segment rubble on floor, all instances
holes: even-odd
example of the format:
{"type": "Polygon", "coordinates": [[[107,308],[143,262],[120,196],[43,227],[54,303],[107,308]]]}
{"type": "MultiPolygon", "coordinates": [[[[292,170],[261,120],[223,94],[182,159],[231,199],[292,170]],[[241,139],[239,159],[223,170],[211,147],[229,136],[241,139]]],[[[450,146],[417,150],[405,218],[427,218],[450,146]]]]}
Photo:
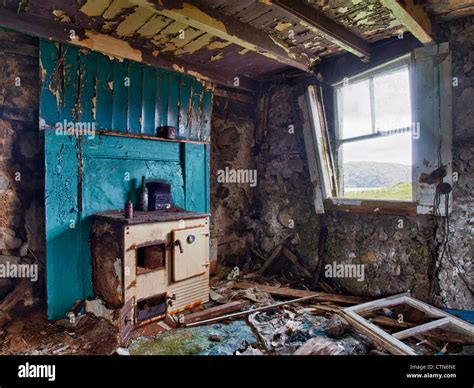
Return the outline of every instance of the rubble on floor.
{"type": "Polygon", "coordinates": [[[33,313],[20,315],[8,323],[0,333],[0,352],[4,354],[53,355],[82,354],[157,355],[327,355],[408,354],[401,352],[397,353],[396,341],[401,331],[417,328],[426,324],[433,325],[436,319],[450,319],[451,327],[434,327],[403,339],[402,348],[407,345],[406,351],[418,354],[467,354],[472,351],[473,339],[473,326],[446,313],[404,294],[375,301],[362,297],[326,292],[312,291],[303,286],[298,289],[284,279],[276,277],[249,276],[231,268],[211,280],[210,302],[183,313],[136,328],[127,344],[119,347],[117,331],[111,324],[90,314],[83,315],[78,311],[74,319],[65,319],[53,322],[47,320],[42,309],[34,309],[33,313]],[[395,298],[401,298],[417,307],[390,303],[395,298]],[[453,332],[452,322],[464,327],[464,333],[453,332]],[[360,314],[364,326],[354,321],[354,313],[360,314]],[[370,306],[383,306],[376,309],[370,306]]]}
{"type": "Polygon", "coordinates": [[[4,355],[108,355],[113,353],[118,346],[116,329],[108,322],[103,319],[97,318],[89,314],[80,316],[73,325],[69,320],[48,321],[43,309],[36,308],[27,314],[17,317],[0,332],[0,353],[4,355]]]}

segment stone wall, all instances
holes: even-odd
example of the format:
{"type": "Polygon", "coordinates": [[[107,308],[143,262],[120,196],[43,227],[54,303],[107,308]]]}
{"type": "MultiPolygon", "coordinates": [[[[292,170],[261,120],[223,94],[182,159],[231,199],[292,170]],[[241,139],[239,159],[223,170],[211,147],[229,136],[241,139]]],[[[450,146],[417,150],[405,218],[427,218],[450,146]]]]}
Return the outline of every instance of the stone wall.
{"type": "Polygon", "coordinates": [[[452,53],[453,63],[453,77],[457,78],[458,86],[453,87],[453,171],[458,172],[459,180],[453,187],[453,211],[449,220],[451,257],[447,253],[441,261],[438,273],[439,290],[443,303],[449,307],[470,309],[474,309],[474,299],[470,290],[474,290],[474,270],[473,266],[474,244],[474,102],[474,16],[458,20],[442,26],[442,41],[449,41],[452,53]],[[471,284],[466,286],[466,281],[471,284]]]}
{"type": "Polygon", "coordinates": [[[295,247],[311,271],[318,259],[317,252],[319,231],[322,226],[327,227],[328,235],[321,261],[325,263],[365,264],[365,278],[359,280],[352,278],[327,280],[335,287],[352,294],[380,297],[410,290],[416,297],[434,304],[454,308],[473,309],[473,296],[456,271],[465,272],[461,278],[472,278],[472,265],[474,220],[473,216],[474,160],[474,109],[472,103],[474,99],[474,30],[472,17],[443,26],[443,40],[450,40],[453,56],[453,75],[459,78],[459,86],[454,89],[453,101],[454,107],[454,163],[460,179],[453,191],[454,199],[453,213],[449,220],[452,259],[447,253],[441,259],[444,220],[428,216],[420,216],[415,218],[379,215],[349,214],[329,211],[325,216],[315,216],[312,204],[312,196],[296,98],[302,91],[302,86],[292,82],[270,84],[260,99],[268,98],[269,107],[264,122],[264,128],[257,129],[264,134],[259,145],[259,193],[261,225],[262,232],[258,241],[266,252],[292,231],[296,233],[295,247]],[[295,135],[289,135],[288,128],[292,123],[295,127],[295,135]],[[294,221],[294,230],[290,231],[287,224],[290,219],[294,221]],[[453,261],[460,270],[454,270],[453,261]]]}
{"type": "Polygon", "coordinates": [[[315,213],[312,198],[309,174],[298,106],[297,97],[301,90],[301,86],[290,83],[272,84],[265,90],[262,99],[266,98],[268,102],[261,101],[259,107],[258,160],[259,183],[258,190],[260,229],[258,244],[266,254],[285,238],[290,237],[289,242],[308,268],[314,269],[317,261],[317,248],[319,232],[319,220],[315,213]]]}
{"type": "MultiPolygon", "coordinates": [[[[38,129],[39,74],[38,57],[38,41],[28,36],[0,29],[0,184],[0,264],[38,261],[43,264],[45,251],[44,240],[44,168],[41,135],[38,129]]],[[[0,279],[0,298],[4,295],[15,285],[15,281],[10,279],[0,279]]]]}
{"type": "MultiPolygon", "coordinates": [[[[227,168],[237,171],[252,171],[256,169],[254,141],[255,117],[255,106],[222,97],[215,97],[213,110],[211,139],[212,143],[211,158],[211,236],[213,244],[217,243],[217,255],[220,262],[232,266],[244,264],[249,247],[255,245],[254,238],[256,231],[256,201],[257,187],[245,182],[233,182],[228,179],[219,179],[227,168]]],[[[257,185],[259,184],[257,175],[257,185]]]]}

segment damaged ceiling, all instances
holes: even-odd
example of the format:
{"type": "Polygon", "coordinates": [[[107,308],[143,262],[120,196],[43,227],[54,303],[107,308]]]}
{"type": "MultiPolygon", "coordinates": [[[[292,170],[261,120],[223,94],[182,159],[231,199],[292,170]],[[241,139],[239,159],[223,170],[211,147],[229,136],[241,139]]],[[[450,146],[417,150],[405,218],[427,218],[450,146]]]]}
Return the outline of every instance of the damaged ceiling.
{"type": "MultiPolygon", "coordinates": [[[[307,71],[311,69],[324,58],[349,51],[364,61],[369,61],[371,44],[409,30],[413,20],[405,20],[406,16],[395,9],[400,6],[399,0],[303,0],[299,1],[281,0],[243,0],[238,2],[227,0],[154,1],[150,0],[82,0],[67,2],[50,0],[40,1],[4,0],[4,8],[0,10],[0,20],[2,24],[18,27],[40,36],[46,35],[54,40],[69,42],[116,56],[165,67],[228,86],[251,90],[257,87],[255,81],[291,68],[307,71]]],[[[472,2],[430,0],[425,2],[426,10],[438,16],[453,17],[472,10],[472,2]]],[[[422,6],[414,4],[417,14],[426,12],[422,6]]]]}

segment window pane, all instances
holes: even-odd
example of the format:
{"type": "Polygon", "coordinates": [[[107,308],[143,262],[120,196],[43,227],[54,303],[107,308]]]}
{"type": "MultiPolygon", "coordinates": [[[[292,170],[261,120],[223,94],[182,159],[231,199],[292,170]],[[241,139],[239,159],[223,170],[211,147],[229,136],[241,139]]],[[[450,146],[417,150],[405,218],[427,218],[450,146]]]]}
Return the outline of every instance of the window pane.
{"type": "Polygon", "coordinates": [[[359,81],[361,82],[350,83],[346,86],[339,87],[337,90],[338,112],[339,118],[339,128],[341,132],[341,138],[349,138],[372,133],[370,98],[370,93],[369,80],[359,81]]]}
{"type": "Polygon", "coordinates": [[[348,198],[369,199],[380,199],[412,201],[411,168],[412,163],[411,150],[411,133],[403,133],[398,135],[382,137],[356,142],[347,143],[342,145],[342,162],[344,197],[348,198]]]}
{"type": "Polygon", "coordinates": [[[378,131],[385,131],[395,129],[410,127],[412,122],[411,111],[409,81],[409,73],[408,66],[405,66],[373,78],[374,87],[375,125],[378,131]]]}

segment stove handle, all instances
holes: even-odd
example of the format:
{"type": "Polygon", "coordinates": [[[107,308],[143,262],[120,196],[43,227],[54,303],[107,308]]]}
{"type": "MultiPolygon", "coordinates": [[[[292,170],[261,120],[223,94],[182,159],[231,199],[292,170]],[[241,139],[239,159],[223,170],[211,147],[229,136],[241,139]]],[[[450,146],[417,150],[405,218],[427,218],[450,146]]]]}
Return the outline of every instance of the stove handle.
{"type": "Polygon", "coordinates": [[[183,250],[181,241],[179,239],[175,241],[174,243],[175,247],[177,245],[179,248],[181,254],[183,254],[184,251],[183,250]]]}

